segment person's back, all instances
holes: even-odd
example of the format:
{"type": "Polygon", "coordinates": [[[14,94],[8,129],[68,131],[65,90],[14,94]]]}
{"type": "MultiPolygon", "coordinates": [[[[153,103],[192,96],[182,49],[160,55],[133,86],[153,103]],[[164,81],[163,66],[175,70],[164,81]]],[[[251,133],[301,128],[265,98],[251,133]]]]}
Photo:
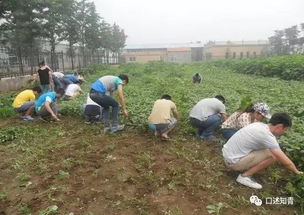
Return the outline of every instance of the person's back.
{"type": "Polygon", "coordinates": [[[35,95],[33,91],[34,90],[27,89],[29,90],[25,90],[19,93],[14,100],[12,105],[14,108],[18,108],[23,104],[26,102],[33,101],[35,100],[35,95]]]}
{"type": "Polygon", "coordinates": [[[260,122],[255,122],[241,129],[234,134],[227,142],[223,147],[222,152],[223,150],[223,155],[226,160],[231,163],[234,163],[251,152],[255,150],[260,150],[270,148],[279,148],[276,138],[270,131],[268,125],[264,123],[260,122]]]}
{"type": "Polygon", "coordinates": [[[53,91],[51,91],[43,94],[36,100],[35,105],[36,112],[38,112],[44,104],[47,100],[48,101],[51,103],[55,101],[56,101],[56,93],[53,91]]]}
{"type": "Polygon", "coordinates": [[[153,106],[152,111],[149,117],[149,123],[156,124],[168,123],[171,118],[173,108],[174,109],[176,109],[176,105],[170,100],[164,99],[159,99],[157,100],[156,100],[153,106]]]}
{"type": "Polygon", "coordinates": [[[76,95],[77,95],[77,93],[81,91],[81,89],[79,85],[77,84],[69,84],[66,90],[65,95],[68,96],[72,97],[76,95]]]}
{"type": "Polygon", "coordinates": [[[195,73],[197,74],[193,75],[192,80],[193,78],[193,83],[201,83],[202,78],[201,77],[199,73],[195,73]]]}
{"type": "Polygon", "coordinates": [[[216,98],[205,98],[207,99],[203,99],[196,104],[192,109],[190,112],[190,117],[195,118],[199,120],[203,120],[207,118],[212,115],[219,113],[225,113],[225,106],[221,101],[216,98]]]}
{"type": "Polygon", "coordinates": [[[50,72],[49,68],[44,66],[40,68],[39,67],[38,72],[41,86],[42,85],[46,85],[50,84],[49,72],[50,72]]]}

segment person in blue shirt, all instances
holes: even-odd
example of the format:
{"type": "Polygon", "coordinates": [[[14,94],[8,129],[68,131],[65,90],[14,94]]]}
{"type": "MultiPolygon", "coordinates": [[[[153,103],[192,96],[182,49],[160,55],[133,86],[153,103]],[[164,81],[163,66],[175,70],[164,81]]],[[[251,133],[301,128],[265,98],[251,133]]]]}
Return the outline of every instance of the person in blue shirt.
{"type": "Polygon", "coordinates": [[[52,120],[56,121],[60,121],[58,117],[57,116],[57,107],[56,100],[60,98],[64,95],[65,92],[64,89],[60,88],[55,92],[53,91],[42,94],[35,102],[35,110],[37,114],[43,118],[49,116],[51,116],[52,120]]]}
{"type": "Polygon", "coordinates": [[[95,81],[91,86],[90,94],[89,95],[91,99],[103,108],[104,132],[110,132],[108,131],[116,132],[124,129],[124,125],[118,125],[118,120],[119,106],[116,100],[112,96],[115,91],[119,92],[118,93],[119,101],[122,107],[123,113],[127,118],[128,114],[123,93],[123,86],[128,84],[129,80],[127,75],[112,76],[108,75],[109,76],[104,76],[95,81]],[[113,123],[110,123],[110,107],[112,108],[111,119],[113,123]]]}

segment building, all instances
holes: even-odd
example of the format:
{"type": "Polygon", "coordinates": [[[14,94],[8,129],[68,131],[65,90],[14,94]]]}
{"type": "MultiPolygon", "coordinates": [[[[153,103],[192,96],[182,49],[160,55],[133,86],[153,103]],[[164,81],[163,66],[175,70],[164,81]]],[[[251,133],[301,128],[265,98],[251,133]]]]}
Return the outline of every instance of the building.
{"type": "Polygon", "coordinates": [[[222,42],[220,41],[208,42],[204,47],[203,59],[206,60],[227,59],[241,59],[245,58],[258,57],[263,55],[269,50],[270,46],[268,41],[260,40],[256,41],[230,41],[222,42]]]}
{"type": "Polygon", "coordinates": [[[138,45],[128,46],[124,48],[123,55],[124,61],[127,63],[146,63],[152,61],[160,61],[180,63],[187,63],[195,61],[202,61],[203,49],[201,42],[197,42],[195,43],[187,43],[165,44],[152,44],[138,45]]]}

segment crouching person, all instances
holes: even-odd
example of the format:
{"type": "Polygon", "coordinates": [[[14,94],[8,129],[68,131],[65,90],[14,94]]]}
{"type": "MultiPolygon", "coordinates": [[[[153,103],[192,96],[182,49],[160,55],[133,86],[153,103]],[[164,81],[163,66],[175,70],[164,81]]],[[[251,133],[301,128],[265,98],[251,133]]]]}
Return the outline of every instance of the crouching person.
{"type": "Polygon", "coordinates": [[[168,135],[170,131],[172,131],[175,126],[177,122],[178,114],[176,106],[171,100],[171,96],[169,95],[163,95],[160,99],[156,100],[153,106],[152,111],[148,119],[149,124],[149,128],[156,132],[155,133],[157,136],[158,134],[164,139],[169,139],[168,135]]]}
{"type": "Polygon", "coordinates": [[[40,87],[34,87],[33,89],[25,90],[18,94],[14,100],[13,104],[12,105],[15,111],[19,113],[20,113],[20,115],[21,119],[26,120],[34,120],[34,119],[31,115],[35,107],[35,102],[36,98],[41,92],[42,91],[40,87]]]}
{"type": "Polygon", "coordinates": [[[262,185],[257,182],[251,177],[256,173],[264,169],[272,164],[276,161],[278,161],[290,171],[296,174],[302,174],[303,172],[299,171],[294,164],[285,154],[281,149],[275,137],[282,135],[292,125],[291,118],[285,113],[276,113],[271,118],[268,125],[257,121],[241,129],[234,134],[223,147],[222,151],[225,163],[227,167],[233,170],[242,172],[236,179],[237,182],[246,186],[257,189],[261,189],[262,185]]]}
{"type": "Polygon", "coordinates": [[[85,123],[88,124],[89,124],[103,120],[102,119],[102,107],[96,103],[91,99],[89,95],[87,97],[86,104],[84,104],[84,110],[83,115],[84,113],[85,123]]]}
{"type": "Polygon", "coordinates": [[[50,116],[52,120],[56,121],[60,121],[58,117],[57,116],[57,105],[56,100],[60,98],[64,95],[65,92],[64,89],[59,89],[55,92],[51,91],[43,94],[36,100],[35,105],[35,110],[37,114],[37,115],[41,116],[41,117],[44,121],[46,117],[50,116]]]}

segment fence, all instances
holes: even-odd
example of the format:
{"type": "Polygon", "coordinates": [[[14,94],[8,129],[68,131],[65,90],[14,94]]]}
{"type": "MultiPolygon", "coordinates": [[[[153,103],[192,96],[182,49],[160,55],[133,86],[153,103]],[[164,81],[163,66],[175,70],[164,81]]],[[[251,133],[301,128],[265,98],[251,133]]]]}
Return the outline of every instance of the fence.
{"type": "Polygon", "coordinates": [[[6,77],[14,77],[27,75],[31,75],[35,74],[38,68],[38,62],[43,60],[55,71],[62,71],[62,72],[74,70],[79,70],[88,66],[92,64],[118,64],[119,62],[118,57],[116,53],[104,52],[105,51],[96,52],[93,54],[88,53],[84,55],[77,53],[72,57],[63,51],[55,53],[52,62],[51,53],[49,52],[42,52],[35,55],[22,57],[20,61],[16,54],[9,53],[7,50],[2,48],[0,51],[0,79],[6,77]]]}

